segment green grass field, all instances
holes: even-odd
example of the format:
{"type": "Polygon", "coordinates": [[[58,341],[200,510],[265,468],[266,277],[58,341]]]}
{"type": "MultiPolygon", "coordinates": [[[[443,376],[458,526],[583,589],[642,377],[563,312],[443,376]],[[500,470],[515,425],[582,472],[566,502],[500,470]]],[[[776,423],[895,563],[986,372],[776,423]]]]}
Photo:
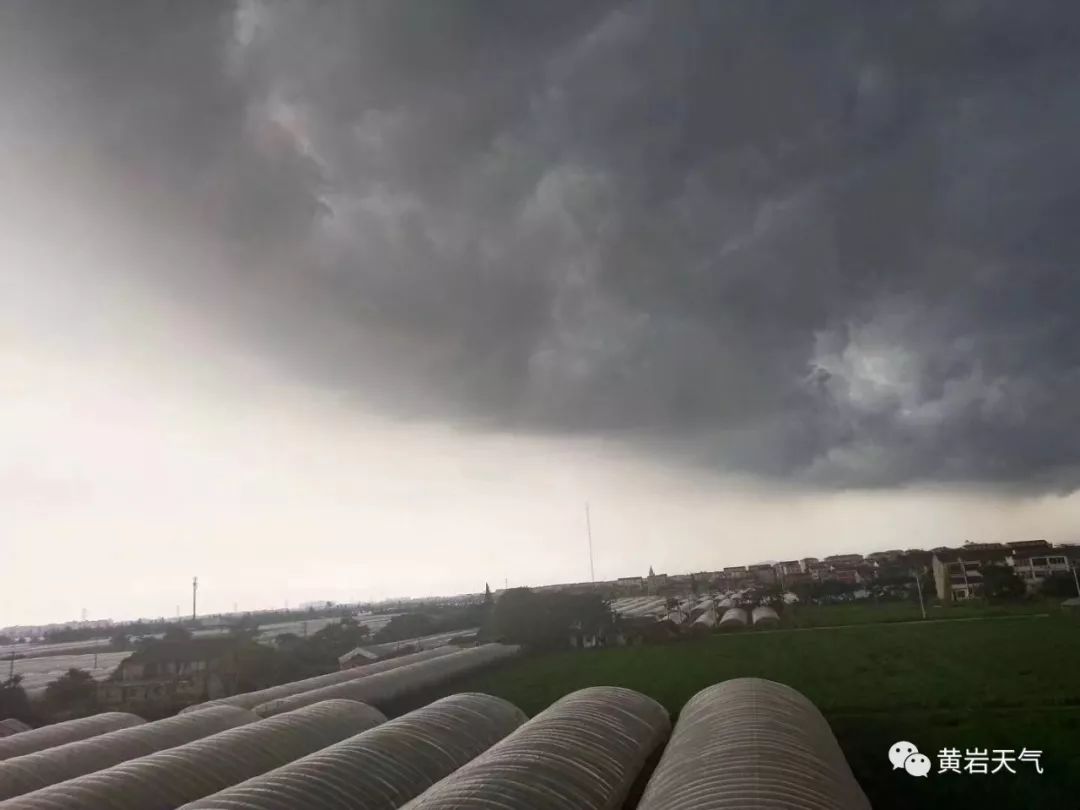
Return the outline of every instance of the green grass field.
{"type": "Polygon", "coordinates": [[[744,631],[663,645],[535,655],[456,683],[448,691],[476,690],[502,696],[532,715],[574,689],[603,684],[626,686],[653,696],[675,715],[690,697],[704,687],[733,677],[758,676],[791,685],[815,702],[829,720],[858,778],[876,808],[1080,808],[1080,622],[1059,616],[1045,618],[1020,616],[973,621],[878,624],[817,630],[744,631]],[[891,769],[885,752],[899,738],[913,742],[937,764],[937,753],[942,747],[1041,749],[1044,775],[1036,775],[1030,765],[1020,765],[1018,775],[932,775],[922,780],[891,769]]]}
{"type": "MultiPolygon", "coordinates": [[[[795,606],[786,608],[783,614],[783,624],[787,627],[813,627],[886,622],[918,621],[922,619],[919,603],[912,601],[861,602],[822,606],[795,606]]],[[[978,600],[943,606],[932,599],[927,599],[927,619],[940,620],[967,618],[979,618],[1014,615],[1057,614],[1060,610],[1060,600],[1033,599],[1017,603],[991,604],[978,600]]]]}

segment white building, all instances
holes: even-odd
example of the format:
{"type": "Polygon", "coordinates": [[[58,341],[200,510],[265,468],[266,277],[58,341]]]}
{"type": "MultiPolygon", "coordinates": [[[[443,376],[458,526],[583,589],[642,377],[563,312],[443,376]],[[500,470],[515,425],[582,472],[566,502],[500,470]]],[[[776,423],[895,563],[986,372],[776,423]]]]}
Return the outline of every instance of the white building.
{"type": "Polygon", "coordinates": [[[1046,579],[1056,574],[1070,574],[1070,568],[1068,558],[1062,553],[1051,550],[1047,552],[1035,553],[1014,553],[1007,558],[1007,562],[1024,581],[1026,588],[1030,591],[1038,589],[1046,579]]]}
{"type": "Polygon", "coordinates": [[[784,577],[803,573],[803,568],[800,560],[792,560],[790,561],[782,561],[775,564],[776,571],[780,577],[784,577]]]}

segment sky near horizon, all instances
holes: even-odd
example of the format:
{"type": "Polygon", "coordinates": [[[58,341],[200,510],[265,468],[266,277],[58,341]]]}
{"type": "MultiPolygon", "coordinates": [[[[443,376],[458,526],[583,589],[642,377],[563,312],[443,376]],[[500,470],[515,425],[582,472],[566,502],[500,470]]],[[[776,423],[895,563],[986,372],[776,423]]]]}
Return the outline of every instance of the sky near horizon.
{"type": "Polygon", "coordinates": [[[169,616],[189,609],[192,574],[205,612],[432,594],[589,579],[583,506],[591,504],[596,578],[685,571],[833,553],[1038,538],[1080,543],[1080,246],[1073,176],[1080,167],[1080,106],[1075,99],[1080,12],[967,0],[868,9],[864,4],[558,2],[509,14],[481,2],[176,2],[12,2],[0,15],[0,626],[95,617],[169,616]]]}

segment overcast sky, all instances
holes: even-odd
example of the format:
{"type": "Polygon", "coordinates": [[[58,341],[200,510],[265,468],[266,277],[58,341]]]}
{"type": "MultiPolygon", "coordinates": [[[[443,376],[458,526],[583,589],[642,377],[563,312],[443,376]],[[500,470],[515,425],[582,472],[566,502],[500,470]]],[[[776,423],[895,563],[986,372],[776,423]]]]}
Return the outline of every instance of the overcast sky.
{"type": "Polygon", "coordinates": [[[1080,9],[1066,3],[957,0],[926,2],[595,2],[146,0],[0,3],[0,624],[188,611],[191,575],[199,574],[205,611],[269,607],[310,600],[452,593],[589,578],[583,504],[592,503],[597,578],[703,569],[834,552],[1033,538],[1080,542],[1080,103],[1080,9]]]}

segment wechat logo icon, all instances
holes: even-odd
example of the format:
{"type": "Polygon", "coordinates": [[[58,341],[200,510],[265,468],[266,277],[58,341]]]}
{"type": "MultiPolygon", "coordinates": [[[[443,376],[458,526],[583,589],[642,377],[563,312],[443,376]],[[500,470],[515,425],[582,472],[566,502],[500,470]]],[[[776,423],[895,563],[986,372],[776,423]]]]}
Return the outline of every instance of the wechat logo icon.
{"type": "Polygon", "coordinates": [[[903,768],[909,775],[916,777],[926,777],[931,769],[931,761],[928,757],[920,753],[915,745],[906,741],[900,741],[893,744],[889,749],[888,756],[894,770],[903,768]]]}

